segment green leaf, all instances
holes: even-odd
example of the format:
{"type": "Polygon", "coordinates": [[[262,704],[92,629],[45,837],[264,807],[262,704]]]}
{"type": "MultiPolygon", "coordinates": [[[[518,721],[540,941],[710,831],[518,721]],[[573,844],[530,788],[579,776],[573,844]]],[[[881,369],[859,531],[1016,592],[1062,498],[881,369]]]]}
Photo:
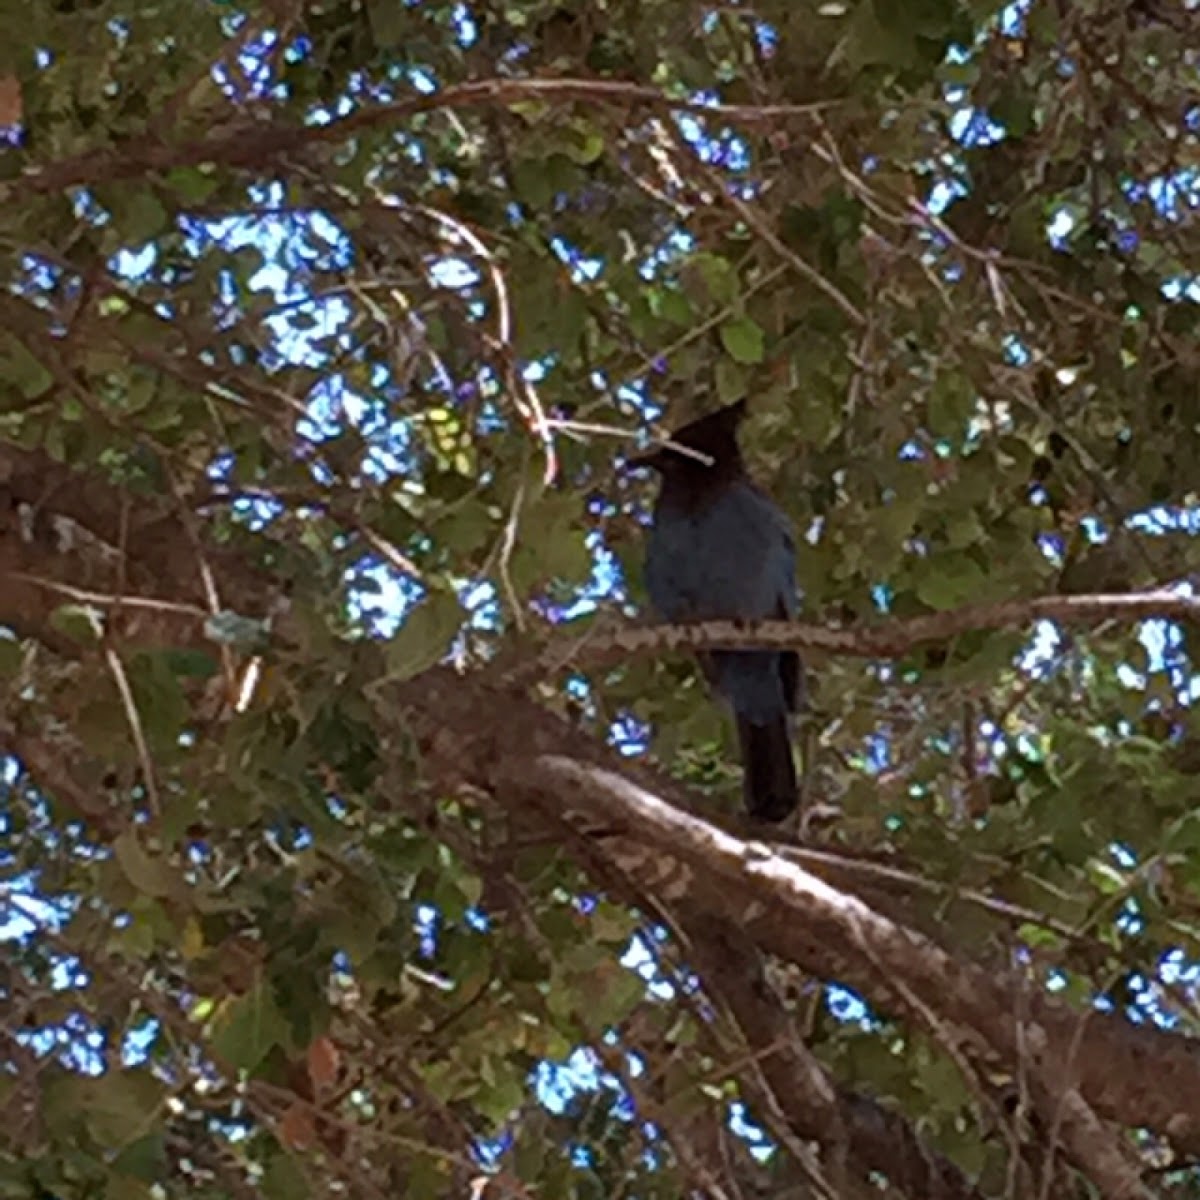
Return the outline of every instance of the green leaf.
{"type": "Polygon", "coordinates": [[[684,293],[673,287],[653,288],[648,294],[648,300],[651,312],[662,319],[681,326],[690,325],[694,319],[694,313],[690,302],[684,293]]]}
{"type": "Polygon", "coordinates": [[[46,393],[53,384],[53,375],[29,350],[16,336],[5,332],[0,339],[0,380],[12,383],[25,399],[31,400],[46,393]]]}
{"type": "Polygon", "coordinates": [[[959,372],[951,370],[940,371],[931,389],[928,404],[928,419],[930,431],[937,436],[959,440],[965,436],[968,421],[975,411],[975,391],[969,380],[959,372]]]}
{"type": "Polygon", "coordinates": [[[277,1005],[271,988],[266,981],[261,981],[241,997],[223,1002],[213,1023],[211,1042],[213,1052],[230,1067],[251,1073],[274,1046],[286,1046],[290,1041],[287,1024],[277,1005]]]}
{"type": "Polygon", "coordinates": [[[12,679],[18,674],[25,659],[25,650],[22,643],[6,631],[0,629],[0,679],[12,679]]]}
{"type": "Polygon", "coordinates": [[[986,591],[987,576],[978,562],[964,553],[940,555],[928,563],[917,584],[916,591],[919,599],[934,610],[949,610],[981,597],[986,591]]]}
{"type": "Polygon", "coordinates": [[[96,644],[103,636],[103,613],[92,605],[66,604],[56,608],[50,615],[50,625],[59,632],[82,644],[96,644]]]}
{"type": "Polygon", "coordinates": [[[514,164],[512,171],[513,184],[518,198],[535,209],[546,208],[550,203],[554,194],[554,189],[545,167],[544,159],[521,159],[514,164]]]}
{"type": "Polygon", "coordinates": [[[700,280],[711,303],[720,306],[730,305],[737,297],[739,285],[737,273],[732,264],[725,258],[709,252],[700,252],[693,256],[688,274],[685,278],[685,287],[692,270],[698,271],[700,280]]]}
{"type": "Polygon", "coordinates": [[[450,642],[460,628],[465,615],[456,597],[446,592],[438,592],[429,596],[408,614],[398,633],[388,644],[386,654],[388,673],[391,678],[401,680],[409,678],[436,665],[447,653],[450,642]]]}
{"type": "Polygon", "coordinates": [[[148,1129],[159,1119],[165,1088],[149,1072],[140,1069],[124,1070],[117,1069],[91,1079],[84,1116],[88,1128],[95,1140],[110,1150],[122,1148],[145,1136],[148,1129]]]}
{"type": "Polygon", "coordinates": [[[166,651],[142,651],[130,661],[126,668],[142,727],[151,749],[155,755],[170,758],[179,753],[179,737],[190,715],[190,707],[181,682],[173,670],[166,651]]]}
{"type": "Polygon", "coordinates": [[[165,897],[171,895],[181,883],[178,869],[160,857],[153,856],[143,848],[136,833],[131,830],[121,834],[113,843],[114,855],[126,878],[142,894],[154,897],[165,897]]]}
{"type": "Polygon", "coordinates": [[[588,1017],[601,1026],[615,1025],[625,1020],[646,997],[646,982],[637,974],[623,967],[618,967],[617,971],[605,972],[602,976],[602,985],[596,988],[593,1001],[588,1006],[588,1017]]]}
{"type": "Polygon", "coordinates": [[[492,1060],[493,1080],[478,1090],[472,1098],[472,1102],[481,1115],[494,1126],[501,1124],[528,1099],[529,1094],[524,1076],[501,1059],[492,1060]]]}
{"type": "Polygon", "coordinates": [[[268,1200],[303,1200],[312,1195],[308,1172],[303,1169],[295,1156],[280,1149],[270,1160],[263,1174],[259,1189],[268,1200]]]}
{"type": "Polygon", "coordinates": [[[220,184],[213,170],[203,167],[177,167],[170,170],[166,175],[167,184],[185,204],[199,204],[207,201],[220,184]]]}
{"type": "Polygon", "coordinates": [[[728,358],[721,358],[716,365],[716,384],[718,397],[722,404],[728,404],[746,395],[748,387],[747,373],[744,367],[728,358]]]}
{"type": "Polygon", "coordinates": [[[430,1154],[417,1153],[407,1165],[404,1192],[406,1200],[441,1200],[450,1193],[446,1165],[442,1160],[430,1154]]]}
{"type": "Polygon", "coordinates": [[[589,122],[575,119],[571,124],[572,139],[561,147],[563,152],[579,165],[588,165],[596,161],[603,155],[605,148],[605,138],[600,130],[589,122]]]}
{"type": "Polygon", "coordinates": [[[163,1133],[153,1132],[128,1144],[113,1161],[113,1170],[120,1174],[153,1183],[161,1179],[167,1169],[167,1161],[163,1133]]]}
{"type": "Polygon", "coordinates": [[[914,30],[880,21],[874,3],[860,3],[856,7],[844,48],[846,58],[852,68],[859,70],[866,67],[881,65],[891,72],[915,66],[920,60],[914,30]]]}
{"type": "Polygon", "coordinates": [[[103,1200],[155,1200],[155,1193],[147,1182],[114,1172],[106,1182],[103,1200]]]}
{"type": "Polygon", "coordinates": [[[748,317],[743,316],[724,323],[720,331],[721,341],[726,351],[735,361],[745,364],[755,364],[763,361],[765,340],[763,331],[759,325],[748,317]]]}
{"type": "Polygon", "coordinates": [[[123,202],[114,206],[114,216],[123,236],[134,242],[145,242],[162,233],[167,226],[168,216],[164,206],[154,193],[148,190],[141,190],[122,198],[123,202]]]}

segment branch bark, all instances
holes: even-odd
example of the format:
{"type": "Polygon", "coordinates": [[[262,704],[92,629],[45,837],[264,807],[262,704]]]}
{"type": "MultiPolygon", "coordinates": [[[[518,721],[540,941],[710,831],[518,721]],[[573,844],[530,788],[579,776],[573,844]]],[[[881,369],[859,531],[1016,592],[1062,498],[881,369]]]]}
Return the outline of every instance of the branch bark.
{"type": "Polygon", "coordinates": [[[351,115],[325,125],[304,125],[248,119],[209,137],[180,145],[158,141],[142,135],[117,144],[28,169],[22,179],[0,186],[0,203],[11,204],[31,196],[57,193],[68,188],[128,178],[184,166],[210,164],[268,170],[270,164],[312,146],[338,142],[369,129],[388,126],[424,113],[494,106],[534,100],[555,103],[575,101],[619,106],[640,105],[662,112],[689,112],[711,119],[758,123],[813,116],[844,101],[805,104],[753,105],[708,104],[667,96],[661,89],[618,80],[566,78],[528,79],[491,78],[445,87],[433,94],[415,96],[389,104],[367,106],[351,115]]]}
{"type": "Polygon", "coordinates": [[[1200,618],[1200,598],[1163,590],[1126,594],[1055,595],[972,606],[911,618],[890,620],[851,629],[837,629],[810,623],[778,621],[745,622],[710,621],[681,625],[626,626],[607,631],[556,637],[533,658],[500,664],[494,673],[503,686],[526,686],[568,665],[577,670],[599,667],[643,655],[719,649],[788,649],[839,657],[897,658],[924,644],[945,642],[965,633],[989,630],[1018,630],[1044,619],[1072,626],[1093,627],[1113,620],[1142,620],[1154,618],[1195,621],[1200,618]]]}
{"type": "MultiPolygon", "coordinates": [[[[881,1009],[911,1013],[918,1007],[938,1015],[967,1051],[1013,1073],[1035,1071],[1046,1084],[1041,1109],[1047,1122],[1062,1124],[1057,1105],[1075,1106],[1074,1093],[1102,1119],[1157,1130],[1185,1152],[1200,1151],[1200,1044],[1182,1036],[1130,1023],[1119,1015],[1077,1011],[1026,985],[1024,981],[959,959],[759,843],[743,841],[689,814],[687,789],[639,764],[632,764],[515,692],[493,690],[441,669],[379,694],[380,709],[395,722],[407,718],[438,781],[469,781],[526,822],[534,805],[548,821],[589,833],[613,868],[664,904],[731,919],[763,950],[795,963],[813,975],[852,987],[881,1009]]],[[[1142,1195],[1136,1173],[1117,1153],[1088,1168],[1104,1180],[1105,1195],[1142,1195]]],[[[1095,1153],[1077,1146],[1081,1158],[1095,1153]]]]}
{"type": "Polygon", "coordinates": [[[642,863],[646,851],[676,858],[688,883],[676,899],[708,908],[735,914],[741,928],[780,940],[780,931],[803,924],[824,943],[841,947],[870,996],[884,983],[911,1021],[957,1041],[963,1054],[976,1059],[1002,1058],[1010,1070],[1023,1069],[1044,1127],[1056,1130],[1067,1155],[1108,1200],[1151,1200],[1135,1164],[1103,1127],[1079,1091],[1071,1042],[1061,1043],[1036,1019],[1025,1025],[982,970],[957,961],[930,940],[896,925],[855,897],[835,889],[760,843],[747,843],[675,808],[616,773],[560,756],[546,755],[520,763],[520,777],[546,797],[571,796],[573,805],[586,804],[585,815],[637,833],[642,863]]]}

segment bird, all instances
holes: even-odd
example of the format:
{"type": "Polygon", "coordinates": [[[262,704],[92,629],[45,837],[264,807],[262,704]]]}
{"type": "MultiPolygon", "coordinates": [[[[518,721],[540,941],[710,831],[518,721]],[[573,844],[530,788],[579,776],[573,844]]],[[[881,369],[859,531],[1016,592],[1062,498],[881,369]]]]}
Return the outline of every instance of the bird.
{"type": "MultiPolygon", "coordinates": [[[[633,461],[657,472],[661,479],[646,546],[644,574],[651,605],[659,619],[672,623],[712,619],[753,620],[793,618],[796,613],[795,544],[788,518],[744,470],[737,430],[747,411],[744,398],[678,428],[667,443],[633,461]]],[[[735,719],[742,765],[744,802],[750,818],[770,822],[784,821],[798,806],[797,780],[791,742],[791,723],[801,704],[804,683],[801,659],[795,651],[755,650],[716,650],[700,653],[700,665],[713,690],[730,705],[735,719]]]]}

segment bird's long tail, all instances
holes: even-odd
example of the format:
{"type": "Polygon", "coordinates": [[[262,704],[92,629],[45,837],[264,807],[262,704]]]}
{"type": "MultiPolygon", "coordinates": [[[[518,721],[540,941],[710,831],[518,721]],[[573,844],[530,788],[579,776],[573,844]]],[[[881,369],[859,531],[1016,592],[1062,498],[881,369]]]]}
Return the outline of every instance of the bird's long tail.
{"type": "Polygon", "coordinates": [[[740,715],[737,719],[738,736],[744,771],[744,798],[749,815],[754,818],[774,822],[782,821],[794,811],[798,804],[797,782],[788,719],[782,714],[766,724],[753,724],[740,715]]]}

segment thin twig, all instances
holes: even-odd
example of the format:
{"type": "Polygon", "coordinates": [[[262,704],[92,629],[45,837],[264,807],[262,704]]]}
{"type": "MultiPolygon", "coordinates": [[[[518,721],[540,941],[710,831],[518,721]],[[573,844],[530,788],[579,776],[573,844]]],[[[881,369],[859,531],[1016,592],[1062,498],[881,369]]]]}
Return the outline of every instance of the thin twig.
{"type": "Polygon", "coordinates": [[[149,805],[154,818],[160,818],[162,812],[153,765],[138,709],[121,660],[113,647],[107,645],[104,649],[104,656],[119,691],[143,775],[149,805]]]}

